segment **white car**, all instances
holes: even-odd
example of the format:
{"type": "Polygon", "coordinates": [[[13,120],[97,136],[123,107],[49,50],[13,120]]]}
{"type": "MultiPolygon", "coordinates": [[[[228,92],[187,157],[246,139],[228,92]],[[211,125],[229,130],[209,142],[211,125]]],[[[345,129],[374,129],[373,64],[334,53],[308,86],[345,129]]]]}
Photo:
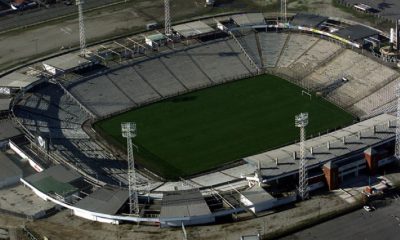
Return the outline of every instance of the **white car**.
{"type": "Polygon", "coordinates": [[[366,204],[363,208],[368,212],[370,212],[374,210],[376,209],[373,207],[371,207],[367,205],[366,204]]]}

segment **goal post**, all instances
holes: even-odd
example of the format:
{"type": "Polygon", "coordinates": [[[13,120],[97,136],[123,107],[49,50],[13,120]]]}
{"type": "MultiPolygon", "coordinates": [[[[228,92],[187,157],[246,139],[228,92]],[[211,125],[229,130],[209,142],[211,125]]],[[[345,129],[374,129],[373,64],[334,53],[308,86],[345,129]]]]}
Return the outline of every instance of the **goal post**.
{"type": "Polygon", "coordinates": [[[309,96],[310,100],[312,99],[312,94],[310,92],[303,90],[302,91],[302,96],[305,95],[309,96]]]}

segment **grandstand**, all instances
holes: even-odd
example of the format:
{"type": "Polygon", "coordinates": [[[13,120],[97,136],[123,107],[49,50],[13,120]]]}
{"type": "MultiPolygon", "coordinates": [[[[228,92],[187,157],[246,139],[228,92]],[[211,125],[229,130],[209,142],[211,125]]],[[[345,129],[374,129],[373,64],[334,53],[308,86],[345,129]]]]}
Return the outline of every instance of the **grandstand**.
{"type": "Polygon", "coordinates": [[[177,95],[187,92],[191,90],[201,88],[235,79],[239,76],[244,76],[252,74],[252,70],[245,59],[231,40],[223,41],[219,40],[205,45],[200,44],[152,58],[140,61],[123,68],[110,69],[107,74],[93,77],[88,77],[82,80],[71,81],[66,84],[66,88],[74,95],[78,97],[80,101],[98,116],[104,116],[150,102],[177,95]],[[184,62],[174,60],[184,60],[184,62]],[[181,67],[185,64],[185,68],[181,67]]]}
{"type": "MultiPolygon", "coordinates": [[[[366,115],[368,116],[372,114],[376,110],[380,108],[378,107],[384,106],[396,100],[396,96],[395,91],[399,83],[399,79],[395,75],[395,79],[384,86],[372,94],[366,97],[355,104],[354,103],[353,110],[354,112],[361,111],[366,115]]],[[[388,110],[386,111],[389,112],[393,112],[393,109],[392,111],[388,110]]]]}
{"type": "Polygon", "coordinates": [[[277,65],[278,68],[285,68],[289,67],[292,63],[303,55],[310,48],[315,44],[317,43],[319,39],[311,36],[306,35],[290,34],[283,49],[277,65]]]}
{"type": "Polygon", "coordinates": [[[31,133],[34,136],[40,136],[48,142],[49,151],[64,162],[81,169],[89,175],[101,181],[117,185],[127,185],[126,170],[126,162],[118,159],[91,139],[82,128],[82,125],[86,119],[86,115],[79,107],[76,103],[69,99],[65,93],[56,85],[51,83],[43,83],[35,88],[32,93],[27,94],[14,109],[14,114],[31,133]]]}
{"type": "Polygon", "coordinates": [[[337,44],[331,42],[327,40],[320,39],[320,40],[316,42],[314,46],[313,46],[301,56],[290,65],[290,69],[291,68],[297,69],[294,71],[299,71],[298,69],[304,68],[304,65],[306,65],[308,69],[307,71],[310,73],[325,62],[327,62],[334,56],[343,49],[337,44]]]}

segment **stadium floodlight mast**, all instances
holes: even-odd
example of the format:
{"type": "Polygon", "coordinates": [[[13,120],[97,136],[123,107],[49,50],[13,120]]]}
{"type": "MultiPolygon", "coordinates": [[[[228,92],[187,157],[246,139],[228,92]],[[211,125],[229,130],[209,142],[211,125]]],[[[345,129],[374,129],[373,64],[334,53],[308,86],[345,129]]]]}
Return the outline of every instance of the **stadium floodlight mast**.
{"type": "Polygon", "coordinates": [[[172,35],[171,26],[170,9],[170,0],[164,0],[165,16],[165,35],[170,36],[172,35]]]}
{"type": "Polygon", "coordinates": [[[397,86],[396,92],[397,98],[397,110],[396,127],[396,135],[395,156],[397,160],[400,160],[400,82],[397,86]]]}
{"type": "Polygon", "coordinates": [[[136,124],[133,122],[125,122],[121,123],[121,132],[123,137],[127,139],[127,145],[128,167],[128,173],[129,195],[129,206],[130,214],[139,215],[139,207],[137,187],[136,176],[136,172],[134,164],[133,147],[132,138],[136,137],[137,133],[136,130],[136,124]]]}
{"type": "Polygon", "coordinates": [[[81,55],[84,56],[85,56],[86,52],[86,38],[84,22],[83,11],[83,5],[85,0],[76,0],[76,4],[78,7],[79,18],[79,22],[80,46],[81,55]]]}
{"type": "Polygon", "coordinates": [[[308,124],[308,113],[301,113],[295,116],[295,126],[299,128],[300,128],[300,154],[299,175],[299,186],[298,190],[300,198],[304,200],[308,198],[308,179],[306,167],[305,145],[305,137],[306,135],[305,128],[308,124]]]}
{"type": "Polygon", "coordinates": [[[284,23],[282,24],[286,24],[287,20],[287,0],[281,0],[281,21],[284,23]]]}

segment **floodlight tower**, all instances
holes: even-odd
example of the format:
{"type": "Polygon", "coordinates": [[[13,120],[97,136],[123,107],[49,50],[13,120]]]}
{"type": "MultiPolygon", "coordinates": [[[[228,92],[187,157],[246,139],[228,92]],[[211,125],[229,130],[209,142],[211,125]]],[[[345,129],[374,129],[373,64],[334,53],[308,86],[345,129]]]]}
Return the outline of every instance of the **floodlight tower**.
{"type": "Polygon", "coordinates": [[[301,113],[295,116],[295,126],[299,128],[300,128],[300,154],[299,175],[299,187],[298,191],[301,198],[303,200],[308,198],[308,179],[306,167],[305,145],[305,137],[306,135],[305,128],[308,124],[308,113],[301,113]]]}
{"type": "Polygon", "coordinates": [[[165,14],[165,35],[169,36],[172,35],[171,26],[170,9],[170,1],[168,0],[164,0],[165,14]]]}
{"type": "Polygon", "coordinates": [[[286,24],[287,20],[287,0],[281,0],[281,18],[283,19],[281,19],[284,24],[286,24]]]}
{"type": "Polygon", "coordinates": [[[122,123],[121,124],[121,128],[122,136],[127,139],[127,145],[128,167],[128,173],[129,195],[129,202],[130,214],[140,215],[139,214],[139,208],[138,195],[136,181],[136,172],[134,164],[133,147],[132,138],[136,137],[137,134],[136,129],[136,124],[133,122],[124,122],[122,123]]]}
{"type": "Polygon", "coordinates": [[[396,138],[395,153],[395,158],[396,156],[397,160],[400,160],[400,82],[397,86],[396,92],[397,98],[397,110],[396,127],[396,138]]]}
{"type": "Polygon", "coordinates": [[[76,5],[78,6],[79,20],[79,25],[80,41],[80,45],[81,55],[84,56],[86,52],[86,38],[84,22],[83,12],[83,8],[84,0],[76,0],[76,5]]]}

